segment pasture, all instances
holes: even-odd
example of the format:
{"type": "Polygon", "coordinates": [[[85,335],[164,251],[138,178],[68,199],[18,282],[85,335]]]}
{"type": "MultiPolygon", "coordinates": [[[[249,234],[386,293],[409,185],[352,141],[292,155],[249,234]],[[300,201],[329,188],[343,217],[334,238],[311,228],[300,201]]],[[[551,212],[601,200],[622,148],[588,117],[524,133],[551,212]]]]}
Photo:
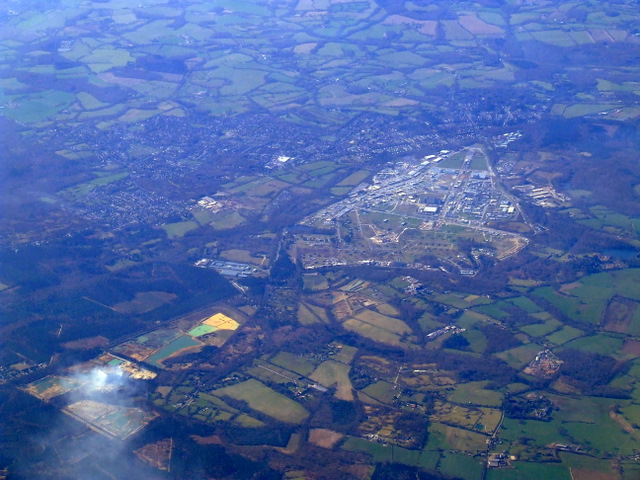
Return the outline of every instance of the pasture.
{"type": "Polygon", "coordinates": [[[534,343],[530,343],[499,353],[496,356],[507,362],[512,367],[519,370],[532,361],[535,357],[542,349],[542,347],[534,343]]]}
{"type": "Polygon", "coordinates": [[[270,363],[307,377],[314,371],[315,367],[313,363],[308,358],[292,354],[281,350],[279,353],[269,359],[270,363]]]}
{"type": "Polygon", "coordinates": [[[296,402],[281,394],[276,392],[262,383],[254,379],[250,379],[245,381],[231,386],[218,389],[212,392],[214,395],[223,397],[227,396],[236,400],[246,401],[251,409],[255,410],[283,422],[289,423],[298,424],[305,420],[309,414],[303,406],[296,402]]]}
{"type": "Polygon", "coordinates": [[[484,388],[488,382],[486,381],[482,381],[480,382],[471,382],[458,384],[452,394],[448,396],[448,400],[455,403],[464,404],[470,404],[482,406],[497,407],[501,405],[503,395],[499,392],[492,390],[485,390],[484,388]]]}
{"type": "Polygon", "coordinates": [[[460,478],[467,480],[482,480],[484,469],[484,464],[483,459],[472,458],[466,455],[453,453],[447,453],[442,456],[439,465],[439,470],[442,474],[453,477],[460,478]]]}
{"type": "Polygon", "coordinates": [[[404,322],[400,320],[371,310],[366,309],[355,315],[356,319],[373,326],[378,327],[396,335],[400,335],[411,332],[411,328],[404,322]]]}

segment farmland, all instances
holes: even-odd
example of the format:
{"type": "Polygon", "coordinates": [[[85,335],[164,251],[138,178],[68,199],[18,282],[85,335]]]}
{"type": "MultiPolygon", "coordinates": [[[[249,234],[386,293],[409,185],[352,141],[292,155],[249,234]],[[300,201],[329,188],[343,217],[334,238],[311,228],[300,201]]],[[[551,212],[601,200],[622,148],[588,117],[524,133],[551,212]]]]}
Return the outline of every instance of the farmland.
{"type": "Polygon", "coordinates": [[[254,380],[248,380],[233,386],[227,387],[214,391],[215,395],[246,401],[252,409],[273,417],[284,422],[293,423],[299,423],[307,417],[308,413],[303,407],[270,389],[263,384],[254,380]]]}
{"type": "Polygon", "coordinates": [[[68,2],[12,2],[0,19],[0,128],[3,150],[0,178],[0,386],[1,406],[0,476],[27,478],[157,478],[419,478],[422,474],[465,479],[636,479],[640,437],[640,184],[637,161],[640,108],[638,5],[630,0],[594,2],[428,2],[303,0],[297,2],[164,0],[68,2]]]}

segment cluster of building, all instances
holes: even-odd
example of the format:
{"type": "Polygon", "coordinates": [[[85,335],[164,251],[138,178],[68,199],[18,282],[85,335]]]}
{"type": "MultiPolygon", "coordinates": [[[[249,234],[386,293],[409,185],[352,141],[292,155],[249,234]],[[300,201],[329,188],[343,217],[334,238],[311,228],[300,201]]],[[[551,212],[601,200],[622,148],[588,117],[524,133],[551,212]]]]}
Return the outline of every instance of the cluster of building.
{"type": "Polygon", "coordinates": [[[405,276],[401,278],[409,284],[403,288],[404,294],[412,295],[416,295],[421,288],[422,288],[422,284],[415,278],[410,276],[405,276]]]}
{"type": "Polygon", "coordinates": [[[511,143],[517,140],[522,137],[522,133],[518,131],[514,132],[511,132],[500,135],[494,139],[495,145],[496,147],[505,148],[511,143]]]}
{"type": "Polygon", "coordinates": [[[513,456],[509,456],[507,452],[503,452],[499,453],[493,453],[489,454],[487,461],[487,468],[505,468],[510,466],[510,461],[515,461],[517,457],[513,456]]]}
{"type": "Polygon", "coordinates": [[[194,266],[202,268],[210,268],[214,269],[223,276],[240,278],[255,275],[261,271],[256,266],[248,264],[223,260],[217,260],[204,258],[195,262],[194,266]]]}
{"type": "Polygon", "coordinates": [[[199,200],[197,201],[197,205],[202,208],[210,211],[213,213],[217,213],[221,211],[225,206],[223,202],[216,200],[208,196],[204,196],[199,200]]]}
{"type": "Polygon", "coordinates": [[[466,331],[466,329],[457,327],[452,325],[449,325],[434,331],[426,335],[427,341],[432,341],[447,333],[455,334],[462,333],[466,331]]]}
{"type": "Polygon", "coordinates": [[[0,385],[33,373],[47,366],[47,363],[33,364],[29,362],[21,362],[8,366],[0,366],[0,385]]]}
{"type": "Polygon", "coordinates": [[[543,378],[550,378],[558,372],[563,362],[563,361],[559,359],[549,350],[545,349],[538,353],[536,356],[524,370],[524,373],[530,375],[543,378]]]}
{"type": "MultiPolygon", "coordinates": [[[[340,218],[352,212],[366,212],[393,215],[420,220],[431,229],[446,224],[464,225],[473,228],[483,228],[487,222],[499,220],[517,220],[519,212],[512,199],[497,186],[496,180],[488,170],[471,170],[470,165],[474,155],[485,155],[477,149],[469,149],[460,168],[443,168],[434,165],[450,155],[451,151],[443,150],[437,154],[426,156],[421,163],[403,161],[376,174],[370,185],[361,185],[345,199],[335,203],[304,219],[302,224],[323,227],[336,225],[340,218]]],[[[379,245],[397,242],[402,231],[390,231],[382,221],[380,225],[367,224],[375,233],[373,240],[379,245]]]]}
{"type": "Polygon", "coordinates": [[[584,449],[580,446],[571,444],[553,443],[550,447],[558,451],[563,451],[575,453],[585,453],[584,449]]]}
{"type": "Polygon", "coordinates": [[[134,224],[157,224],[162,220],[184,211],[184,203],[171,201],[160,195],[141,188],[133,182],[126,180],[126,181],[95,187],[80,199],[75,199],[72,192],[68,192],[70,202],[65,205],[67,209],[81,217],[115,229],[119,229],[134,224]]]}
{"type": "Polygon", "coordinates": [[[557,206],[570,200],[570,196],[556,191],[553,187],[549,186],[536,187],[535,185],[527,185],[518,185],[513,188],[517,190],[532,199],[533,204],[546,208],[552,208],[557,206]]]}

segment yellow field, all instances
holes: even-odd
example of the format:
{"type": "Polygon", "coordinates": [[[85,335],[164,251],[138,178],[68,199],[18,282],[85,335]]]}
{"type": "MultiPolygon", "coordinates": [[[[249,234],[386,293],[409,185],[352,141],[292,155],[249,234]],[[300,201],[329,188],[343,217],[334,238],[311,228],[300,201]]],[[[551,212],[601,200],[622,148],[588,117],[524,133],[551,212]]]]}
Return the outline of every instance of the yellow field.
{"type": "Polygon", "coordinates": [[[203,324],[215,327],[220,330],[236,330],[240,325],[238,322],[227,316],[221,313],[217,313],[203,321],[202,324],[203,324]]]}

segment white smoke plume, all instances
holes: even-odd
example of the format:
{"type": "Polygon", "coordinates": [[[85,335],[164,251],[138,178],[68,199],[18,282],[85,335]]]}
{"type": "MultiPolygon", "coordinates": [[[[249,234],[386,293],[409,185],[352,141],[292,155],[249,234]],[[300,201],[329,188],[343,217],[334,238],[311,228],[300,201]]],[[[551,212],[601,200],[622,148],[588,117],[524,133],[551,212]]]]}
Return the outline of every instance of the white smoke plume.
{"type": "Polygon", "coordinates": [[[62,478],[70,480],[140,478],[153,480],[166,479],[167,475],[146,466],[137,459],[132,451],[140,446],[132,445],[137,433],[123,439],[104,434],[99,427],[104,405],[127,410],[143,407],[141,400],[145,395],[144,381],[133,379],[119,367],[84,365],[61,372],[60,376],[69,379],[78,387],[54,399],[47,407],[52,417],[45,430],[30,437],[27,441],[33,448],[43,450],[35,462],[26,460],[20,469],[14,472],[18,478],[58,479],[62,478]],[[52,406],[73,415],[57,414],[52,406]],[[95,418],[98,428],[90,425],[95,418]]]}

